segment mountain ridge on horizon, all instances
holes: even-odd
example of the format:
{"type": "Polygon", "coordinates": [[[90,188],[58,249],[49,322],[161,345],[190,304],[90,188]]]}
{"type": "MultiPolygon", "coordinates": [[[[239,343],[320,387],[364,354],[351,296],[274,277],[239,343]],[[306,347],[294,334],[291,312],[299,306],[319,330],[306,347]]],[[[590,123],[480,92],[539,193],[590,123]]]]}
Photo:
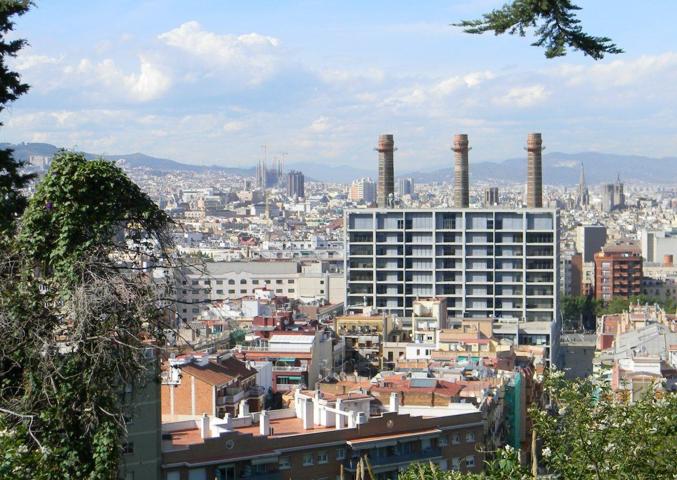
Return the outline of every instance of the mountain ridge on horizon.
{"type": "MultiPolygon", "coordinates": [[[[543,155],[543,180],[545,185],[578,185],[581,164],[585,166],[586,184],[612,183],[619,174],[622,180],[664,184],[673,182],[677,175],[677,157],[665,157],[657,158],[638,155],[624,155],[591,151],[574,153],[553,152],[543,155]],[[653,168],[646,168],[647,161],[653,168]]],[[[216,170],[242,176],[254,176],[256,167],[231,167],[216,165],[193,165],[138,152],[127,154],[107,154],[101,155],[85,153],[88,158],[103,158],[111,160],[124,159],[128,165],[159,171],[199,171],[216,170]]],[[[486,161],[470,163],[470,181],[495,182],[500,184],[520,182],[526,182],[526,158],[510,158],[497,162],[486,161]]],[[[289,163],[289,169],[301,170],[308,179],[327,182],[349,183],[356,178],[365,177],[376,178],[376,159],[374,159],[374,169],[370,170],[343,165],[325,165],[308,162],[289,163]]],[[[399,175],[396,167],[396,177],[411,177],[418,183],[453,181],[453,159],[449,158],[449,167],[432,166],[426,170],[406,170],[399,175]]],[[[17,159],[26,161],[32,155],[53,155],[60,148],[48,143],[0,143],[0,148],[12,148],[17,159]]]]}

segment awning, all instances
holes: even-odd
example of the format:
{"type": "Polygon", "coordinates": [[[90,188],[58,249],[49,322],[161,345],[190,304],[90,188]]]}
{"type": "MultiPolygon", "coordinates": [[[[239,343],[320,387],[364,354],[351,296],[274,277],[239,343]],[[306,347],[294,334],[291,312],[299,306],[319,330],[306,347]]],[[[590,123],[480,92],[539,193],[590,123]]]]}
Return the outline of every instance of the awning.
{"type": "Polygon", "coordinates": [[[254,465],[267,464],[274,463],[278,463],[279,458],[276,454],[275,456],[260,457],[256,457],[251,460],[251,464],[254,465]]]}
{"type": "Polygon", "coordinates": [[[423,431],[408,433],[400,433],[388,435],[351,440],[346,443],[354,448],[369,448],[375,446],[393,446],[403,439],[415,437],[416,438],[425,438],[437,436],[443,431],[439,429],[432,429],[423,431]]]}

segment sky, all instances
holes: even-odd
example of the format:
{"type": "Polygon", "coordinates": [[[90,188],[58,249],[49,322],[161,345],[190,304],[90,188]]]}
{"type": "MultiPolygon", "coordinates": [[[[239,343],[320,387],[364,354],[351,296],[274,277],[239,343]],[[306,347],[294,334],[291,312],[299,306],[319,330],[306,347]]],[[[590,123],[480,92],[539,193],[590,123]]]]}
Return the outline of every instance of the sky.
{"type": "Polygon", "coordinates": [[[252,166],[263,156],[263,144],[269,160],[283,156],[287,164],[306,162],[374,168],[377,158],[374,149],[379,133],[395,134],[397,168],[423,171],[452,163],[451,141],[454,133],[469,134],[472,161],[497,161],[522,156],[528,132],[542,132],[547,152],[596,151],[657,157],[677,155],[677,37],[674,33],[677,1],[579,0],[581,21],[587,33],[608,36],[626,52],[597,62],[574,51],[561,58],[548,60],[530,37],[470,35],[448,24],[476,17],[503,4],[504,0],[449,0],[445,1],[371,0],[224,1],[120,0],[113,1],[37,0],[35,8],[17,20],[15,35],[31,43],[12,64],[32,90],[2,113],[2,142],[43,142],[99,154],[142,153],[200,165],[252,166]]]}

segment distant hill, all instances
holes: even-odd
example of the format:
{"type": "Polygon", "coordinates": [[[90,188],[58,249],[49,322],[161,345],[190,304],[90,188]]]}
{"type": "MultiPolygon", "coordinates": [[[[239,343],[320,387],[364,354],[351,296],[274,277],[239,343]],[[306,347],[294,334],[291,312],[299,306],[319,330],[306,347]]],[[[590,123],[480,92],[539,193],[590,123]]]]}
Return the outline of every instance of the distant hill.
{"type": "MultiPolygon", "coordinates": [[[[579,182],[581,162],[584,166],[587,185],[614,182],[618,174],[625,181],[656,183],[677,183],[677,157],[654,158],[632,155],[622,155],[593,152],[584,152],[571,154],[555,152],[543,155],[543,183],[555,185],[573,185],[579,182]]],[[[501,162],[470,162],[470,181],[526,182],[527,174],[527,162],[526,157],[509,159],[501,162]]],[[[406,176],[410,176],[420,183],[436,181],[453,181],[453,161],[450,157],[449,167],[430,171],[419,171],[407,173],[406,176]]]]}
{"type": "MultiPolygon", "coordinates": [[[[677,182],[677,157],[654,158],[632,155],[620,155],[595,152],[586,152],[570,154],[554,152],[543,155],[543,179],[545,184],[564,185],[574,185],[578,183],[581,161],[585,167],[586,180],[589,185],[612,182],[619,173],[623,181],[628,181],[664,184],[677,182]]],[[[105,159],[115,160],[124,159],[131,167],[142,167],[160,171],[198,171],[217,170],[235,175],[250,176],[255,175],[255,167],[242,168],[236,167],[191,165],[168,159],[154,157],[140,153],[103,155],[105,159]]],[[[470,181],[492,181],[498,183],[513,183],[526,182],[526,156],[522,158],[514,158],[499,162],[470,162],[470,181]]],[[[376,161],[374,157],[373,168],[366,169],[342,165],[329,165],[309,162],[287,164],[288,168],[302,171],[307,178],[319,181],[348,183],[357,178],[369,176],[377,178],[376,161]]],[[[396,169],[396,175],[413,177],[417,183],[453,181],[453,160],[450,156],[448,168],[421,169],[416,171],[396,169]]],[[[53,155],[58,149],[55,145],[43,143],[23,143],[14,145],[2,142],[0,148],[13,148],[17,159],[27,160],[30,155],[53,155]]],[[[97,158],[102,156],[87,153],[88,158],[97,158]]]]}
{"type": "MultiPolygon", "coordinates": [[[[217,170],[243,176],[255,174],[255,167],[246,168],[215,166],[192,165],[178,162],[173,160],[150,156],[142,153],[103,155],[84,153],[89,158],[104,158],[110,160],[125,160],[128,165],[132,167],[140,167],[160,171],[194,171],[217,170]]],[[[15,144],[1,143],[0,148],[13,148],[15,158],[26,161],[32,155],[41,155],[50,156],[57,152],[59,148],[53,145],[44,143],[25,143],[15,144]]]]}

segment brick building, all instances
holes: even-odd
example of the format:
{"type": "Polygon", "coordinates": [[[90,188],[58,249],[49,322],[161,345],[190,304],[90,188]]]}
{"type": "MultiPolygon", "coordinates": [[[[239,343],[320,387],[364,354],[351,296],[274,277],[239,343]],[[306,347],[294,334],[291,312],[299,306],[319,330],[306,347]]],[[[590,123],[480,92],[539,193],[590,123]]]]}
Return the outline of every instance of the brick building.
{"type": "Polygon", "coordinates": [[[594,258],[595,264],[595,298],[606,301],[616,298],[629,298],[641,294],[643,272],[641,252],[639,247],[627,244],[619,245],[606,245],[601,252],[595,254],[594,258]]]}
{"type": "Polygon", "coordinates": [[[226,414],[237,415],[242,401],[246,401],[248,410],[257,411],[261,409],[265,392],[256,385],[256,370],[229,354],[214,358],[186,356],[170,360],[168,367],[163,373],[161,391],[163,415],[199,415],[204,414],[221,417],[226,414]]]}

